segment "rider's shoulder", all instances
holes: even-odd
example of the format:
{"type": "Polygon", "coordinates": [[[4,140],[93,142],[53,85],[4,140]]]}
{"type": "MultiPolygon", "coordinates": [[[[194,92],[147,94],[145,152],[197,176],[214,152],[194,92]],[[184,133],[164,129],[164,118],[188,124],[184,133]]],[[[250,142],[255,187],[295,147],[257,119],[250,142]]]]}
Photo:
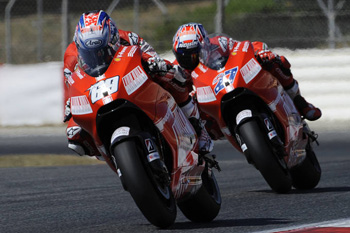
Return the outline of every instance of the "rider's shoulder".
{"type": "Polygon", "coordinates": [[[122,44],[126,43],[128,45],[138,45],[141,39],[139,35],[134,32],[130,31],[129,31],[118,29],[120,38],[122,44]]]}

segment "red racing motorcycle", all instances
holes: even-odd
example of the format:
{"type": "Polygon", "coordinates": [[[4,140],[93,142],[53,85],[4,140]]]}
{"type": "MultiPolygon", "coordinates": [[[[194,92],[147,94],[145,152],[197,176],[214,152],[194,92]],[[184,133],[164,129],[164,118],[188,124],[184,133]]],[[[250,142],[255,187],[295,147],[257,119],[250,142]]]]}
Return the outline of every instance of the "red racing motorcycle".
{"type": "Polygon", "coordinates": [[[78,67],[72,76],[73,81],[69,89],[72,116],[75,122],[91,135],[104,159],[110,167],[120,178],[123,188],[130,193],[137,206],[149,222],[158,227],[165,228],[171,226],[175,221],[178,207],[188,219],[198,222],[209,222],[217,216],[221,206],[221,195],[212,169],[215,161],[198,153],[198,138],[193,127],[177,105],[172,96],[158,84],[152,81],[147,71],[142,66],[140,49],[136,46],[120,46],[107,70],[103,75],[96,77],[91,77],[78,67]]]}
{"type": "Polygon", "coordinates": [[[242,41],[231,47],[229,57],[219,57],[213,50],[214,45],[208,44],[202,48],[200,63],[192,74],[193,84],[195,88],[196,97],[202,112],[202,118],[206,120],[206,127],[211,136],[215,140],[226,138],[236,149],[244,154],[249,164],[253,165],[261,174],[274,192],[283,193],[290,191],[292,186],[298,189],[312,189],[318,184],[321,174],[321,168],[312,147],[313,142],[317,142],[317,135],[310,129],[297,110],[293,102],[276,78],[270,73],[262,69],[255,57],[252,44],[248,41],[242,41]]]}

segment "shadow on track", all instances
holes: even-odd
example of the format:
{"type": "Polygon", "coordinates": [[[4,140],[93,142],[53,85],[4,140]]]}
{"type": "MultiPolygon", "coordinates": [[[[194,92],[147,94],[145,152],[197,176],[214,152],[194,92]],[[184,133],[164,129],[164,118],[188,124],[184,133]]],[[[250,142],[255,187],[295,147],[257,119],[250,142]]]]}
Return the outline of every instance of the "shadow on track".
{"type": "Polygon", "coordinates": [[[250,219],[246,219],[224,220],[218,220],[207,223],[182,222],[176,222],[171,228],[167,229],[165,229],[169,231],[174,230],[184,230],[214,228],[236,227],[245,226],[261,226],[274,225],[289,224],[294,222],[287,219],[267,218],[248,218],[250,219]]]}
{"type": "Polygon", "coordinates": [[[247,191],[253,193],[255,193],[253,192],[262,193],[269,193],[279,195],[298,194],[318,193],[322,193],[341,192],[348,192],[350,191],[350,187],[343,186],[341,187],[330,187],[316,188],[309,190],[302,190],[292,189],[289,193],[283,194],[278,194],[271,190],[265,189],[267,190],[257,190],[247,191]]]}

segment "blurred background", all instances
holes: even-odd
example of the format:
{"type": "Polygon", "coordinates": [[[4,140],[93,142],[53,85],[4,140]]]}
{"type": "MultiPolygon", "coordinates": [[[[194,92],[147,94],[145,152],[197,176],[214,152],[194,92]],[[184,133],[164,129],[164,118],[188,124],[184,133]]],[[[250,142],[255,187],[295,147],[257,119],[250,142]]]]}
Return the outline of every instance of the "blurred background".
{"type": "Polygon", "coordinates": [[[100,0],[96,1],[88,0],[0,0],[0,63],[21,64],[54,61],[61,61],[65,49],[72,39],[75,27],[81,14],[86,11],[100,9],[107,11],[116,22],[119,29],[134,31],[144,38],[160,53],[171,49],[171,40],[179,25],[189,22],[201,22],[209,33],[223,32],[238,40],[260,40],[265,42],[271,47],[280,47],[292,49],[307,48],[337,48],[348,47],[350,43],[350,1],[342,0],[205,0],[100,0]]]}
{"type": "Polygon", "coordinates": [[[350,130],[350,0],[201,0],[61,0],[0,0],[0,127],[15,126],[62,125],[64,102],[62,62],[65,49],[72,40],[76,25],[82,13],[91,10],[102,9],[111,15],[120,29],[136,32],[154,47],[156,51],[166,58],[172,60],[171,48],[173,36],[181,23],[198,22],[203,24],[208,33],[223,32],[237,40],[265,41],[276,54],[285,55],[291,63],[294,76],[298,81],[303,95],[308,101],[321,108],[323,115],[320,121],[312,122],[316,126],[350,130]]]}

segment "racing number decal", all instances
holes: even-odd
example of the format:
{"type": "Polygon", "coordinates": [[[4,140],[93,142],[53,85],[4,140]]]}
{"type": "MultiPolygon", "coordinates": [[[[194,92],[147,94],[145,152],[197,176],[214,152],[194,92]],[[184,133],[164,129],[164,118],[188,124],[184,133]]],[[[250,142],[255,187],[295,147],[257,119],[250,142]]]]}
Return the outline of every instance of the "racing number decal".
{"type": "Polygon", "coordinates": [[[238,67],[235,67],[229,70],[226,70],[224,73],[224,75],[220,74],[223,76],[219,78],[218,82],[215,87],[214,90],[216,95],[227,86],[232,84],[233,83],[238,70],[238,67]]]}
{"type": "Polygon", "coordinates": [[[115,77],[110,78],[96,83],[89,88],[89,95],[93,104],[99,100],[118,91],[119,81],[119,76],[115,76],[115,77]]]}

